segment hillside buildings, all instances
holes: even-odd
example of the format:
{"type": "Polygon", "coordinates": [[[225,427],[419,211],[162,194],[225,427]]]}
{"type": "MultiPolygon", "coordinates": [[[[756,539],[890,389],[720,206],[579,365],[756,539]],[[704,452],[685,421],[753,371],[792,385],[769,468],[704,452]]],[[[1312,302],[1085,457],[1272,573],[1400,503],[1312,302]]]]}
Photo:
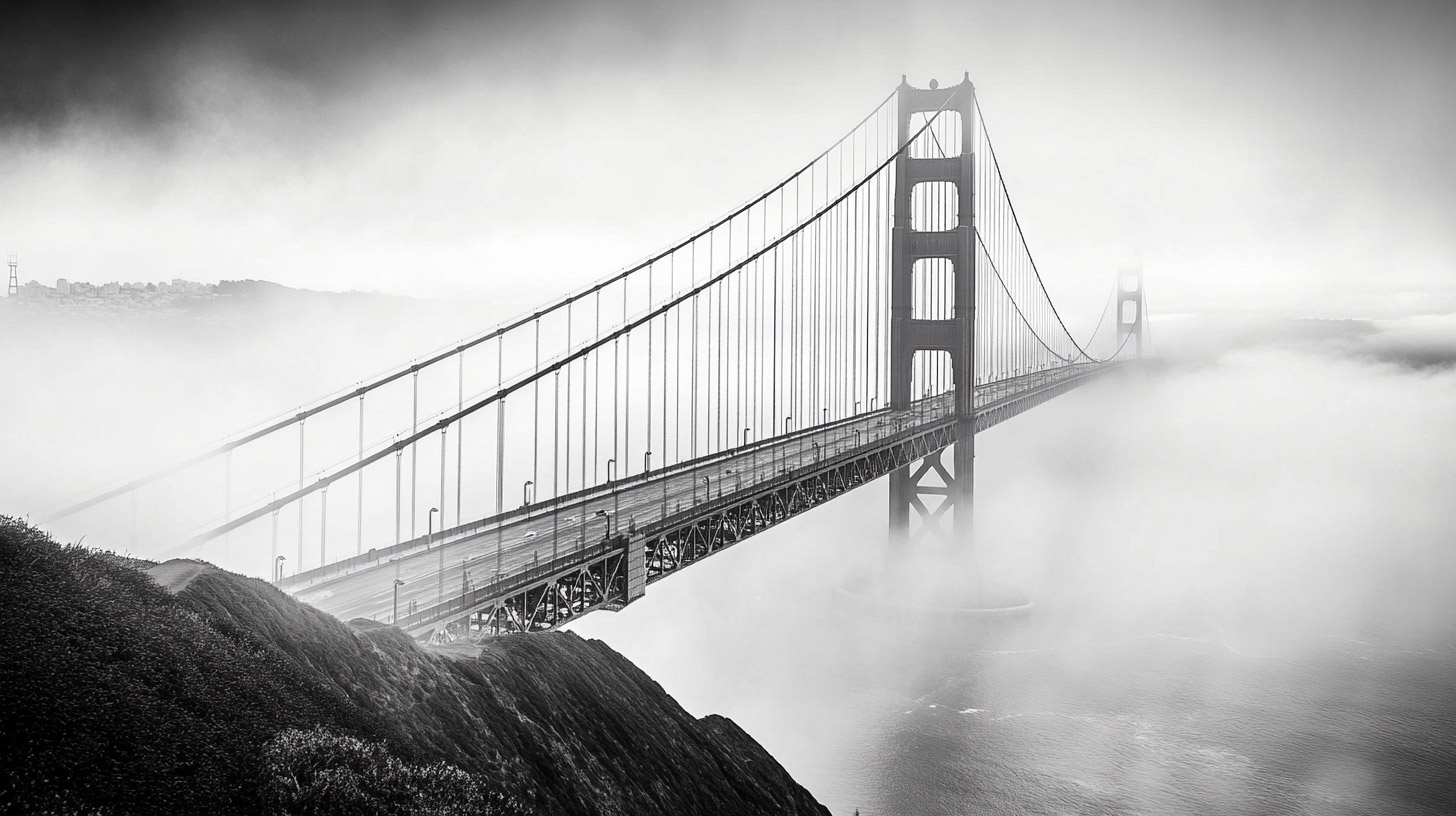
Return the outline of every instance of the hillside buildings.
{"type": "Polygon", "coordinates": [[[113,282],[97,285],[86,282],[72,282],[61,277],[53,287],[32,280],[20,286],[18,294],[13,297],[23,301],[46,302],[59,306],[68,305],[83,305],[87,302],[104,301],[120,304],[128,303],[161,305],[179,300],[210,297],[216,293],[217,285],[179,279],[168,282],[113,282]]]}

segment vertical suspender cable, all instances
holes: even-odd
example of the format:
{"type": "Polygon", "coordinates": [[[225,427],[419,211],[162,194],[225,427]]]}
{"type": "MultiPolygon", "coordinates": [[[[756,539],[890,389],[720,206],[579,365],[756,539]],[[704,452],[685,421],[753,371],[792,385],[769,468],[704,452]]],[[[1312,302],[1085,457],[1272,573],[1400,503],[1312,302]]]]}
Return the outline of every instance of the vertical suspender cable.
{"type": "MultiPolygon", "coordinates": [[[[565,447],[562,463],[564,471],[563,478],[563,490],[571,493],[570,467],[571,461],[571,426],[572,388],[572,377],[569,367],[566,371],[566,392],[565,397],[566,409],[565,416],[562,421],[566,428],[565,447]]],[[[566,318],[566,336],[565,347],[568,354],[573,349],[572,322],[572,307],[568,304],[566,318]]]]}
{"type": "MultiPolygon", "coordinates": [[[[462,418],[457,429],[456,486],[456,526],[461,525],[463,512],[463,480],[464,476],[463,457],[463,433],[464,421],[462,418]]],[[[464,374],[465,350],[462,345],[458,353],[457,386],[457,413],[463,410],[463,400],[464,388],[463,384],[464,374]]]]}
{"type": "MultiPolygon", "coordinates": [[[[644,415],[645,419],[644,450],[650,452],[652,447],[653,391],[653,364],[654,360],[653,351],[653,332],[654,328],[650,323],[645,327],[647,339],[646,362],[646,387],[644,392],[645,404],[644,415]]],[[[647,305],[650,310],[655,304],[653,297],[653,267],[649,265],[647,284],[647,305]]],[[[644,474],[647,470],[649,464],[644,457],[644,474]]]]}
{"type": "Polygon", "coordinates": [[[533,371],[532,394],[532,418],[531,433],[532,447],[531,476],[532,488],[540,484],[539,473],[539,445],[540,391],[540,379],[534,375],[540,374],[540,317],[534,321],[533,371]]]}
{"type": "MultiPolygon", "coordinates": [[[[300,419],[298,423],[299,431],[299,473],[298,482],[300,490],[304,488],[305,480],[305,420],[300,419]]],[[[303,562],[304,534],[304,506],[302,500],[298,504],[298,525],[297,560],[295,569],[301,571],[303,562]]]]}
{"type": "MultiPolygon", "coordinates": [[[[411,484],[410,495],[411,499],[410,516],[410,539],[416,538],[417,485],[418,447],[412,443],[410,447],[411,457],[411,484]]],[[[419,370],[417,366],[412,372],[412,410],[411,437],[417,433],[418,425],[418,390],[419,370]]]]}
{"type": "MultiPolygon", "coordinates": [[[[356,536],[356,555],[362,554],[364,489],[363,480],[363,468],[358,473],[357,481],[356,536]]],[[[361,391],[359,396],[358,435],[357,455],[359,462],[363,460],[364,448],[365,394],[361,391]]]]}

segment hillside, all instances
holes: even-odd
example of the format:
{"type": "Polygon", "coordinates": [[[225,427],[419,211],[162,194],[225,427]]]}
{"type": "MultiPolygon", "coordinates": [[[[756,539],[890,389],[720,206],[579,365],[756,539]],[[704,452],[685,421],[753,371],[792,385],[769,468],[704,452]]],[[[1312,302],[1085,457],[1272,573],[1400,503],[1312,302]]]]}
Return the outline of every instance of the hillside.
{"type": "Polygon", "coordinates": [[[477,654],[425,649],[392,628],[360,620],[346,625],[260,582],[197,563],[173,562],[151,568],[157,579],[111,556],[57,543],[17,520],[0,517],[0,566],[6,581],[0,600],[0,724],[0,811],[135,813],[443,813],[658,814],[827,813],[750,737],[725,717],[695,719],[640,670],[602,643],[563,633],[501,638],[489,643],[477,654]]]}

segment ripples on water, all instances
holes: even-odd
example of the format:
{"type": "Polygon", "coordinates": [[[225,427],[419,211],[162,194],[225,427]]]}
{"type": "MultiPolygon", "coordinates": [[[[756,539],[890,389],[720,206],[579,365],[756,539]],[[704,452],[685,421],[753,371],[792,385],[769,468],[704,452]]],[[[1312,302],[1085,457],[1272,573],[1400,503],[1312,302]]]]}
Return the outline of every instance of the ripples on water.
{"type": "Polygon", "coordinates": [[[1228,631],[1202,635],[1147,631],[1091,642],[1039,620],[958,626],[904,645],[921,667],[878,706],[875,741],[857,761],[867,774],[840,779],[864,814],[1064,814],[1301,813],[1456,814],[1456,647],[1389,648],[1337,638],[1281,648],[1269,643],[1249,644],[1228,631]]]}

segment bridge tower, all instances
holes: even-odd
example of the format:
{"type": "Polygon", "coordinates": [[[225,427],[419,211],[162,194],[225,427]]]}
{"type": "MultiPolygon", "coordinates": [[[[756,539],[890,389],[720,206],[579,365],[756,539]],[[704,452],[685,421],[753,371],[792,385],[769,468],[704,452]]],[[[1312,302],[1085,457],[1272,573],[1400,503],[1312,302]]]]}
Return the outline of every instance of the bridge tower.
{"type": "Polygon", "coordinates": [[[1123,269],[1119,275],[1116,299],[1117,331],[1117,341],[1119,348],[1128,336],[1132,335],[1136,356],[1143,356],[1145,307],[1142,273],[1140,268],[1123,269]]]}
{"type": "Polygon", "coordinates": [[[939,145],[943,156],[913,156],[907,147],[895,159],[890,300],[890,408],[899,411],[911,410],[914,363],[917,353],[946,353],[950,357],[954,389],[955,440],[951,471],[945,469],[941,451],[890,474],[890,531],[892,539],[907,545],[911,539],[910,514],[913,508],[919,523],[914,538],[935,535],[946,541],[967,545],[971,533],[973,499],[976,259],[974,237],[974,156],[975,90],[967,75],[960,84],[940,89],[933,80],[928,89],[911,88],[903,78],[897,92],[898,142],[902,147],[910,140],[912,118],[959,116],[960,152],[952,156],[953,145],[939,145]],[[927,273],[935,265],[949,266],[951,275],[933,275],[931,281],[950,281],[950,317],[915,315],[915,276],[927,273]],[[911,206],[914,201],[955,207],[954,222],[948,213],[919,213],[931,225],[955,224],[943,229],[917,229],[911,206]],[[925,184],[953,184],[954,196],[916,196],[916,187],[925,184]],[[925,504],[928,496],[943,497],[933,508],[925,504]]]}
{"type": "Polygon", "coordinates": [[[11,254],[8,258],[9,280],[7,290],[7,297],[16,297],[19,293],[19,287],[17,270],[18,264],[17,256],[11,254]]]}

